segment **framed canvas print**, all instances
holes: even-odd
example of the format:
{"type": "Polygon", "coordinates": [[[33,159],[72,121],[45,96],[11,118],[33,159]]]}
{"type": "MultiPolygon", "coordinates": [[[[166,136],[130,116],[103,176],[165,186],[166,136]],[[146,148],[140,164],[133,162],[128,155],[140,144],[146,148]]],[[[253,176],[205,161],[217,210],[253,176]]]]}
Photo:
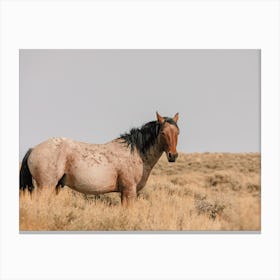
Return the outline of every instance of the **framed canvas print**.
{"type": "Polygon", "coordinates": [[[1,1],[1,70],[0,126],[1,130],[0,219],[0,279],[279,279],[279,33],[279,1],[221,1],[1,1]]]}

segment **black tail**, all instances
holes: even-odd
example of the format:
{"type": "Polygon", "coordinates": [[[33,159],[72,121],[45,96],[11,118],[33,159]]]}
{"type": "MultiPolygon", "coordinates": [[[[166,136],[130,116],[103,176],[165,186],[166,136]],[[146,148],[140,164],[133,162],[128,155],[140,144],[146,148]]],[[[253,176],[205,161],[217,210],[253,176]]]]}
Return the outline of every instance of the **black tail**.
{"type": "Polygon", "coordinates": [[[20,182],[19,186],[21,190],[25,190],[26,188],[27,187],[30,193],[33,191],[34,187],[32,179],[32,176],[29,169],[27,162],[31,152],[32,152],[32,149],[29,149],[25,155],[22,161],[20,172],[20,182]]]}

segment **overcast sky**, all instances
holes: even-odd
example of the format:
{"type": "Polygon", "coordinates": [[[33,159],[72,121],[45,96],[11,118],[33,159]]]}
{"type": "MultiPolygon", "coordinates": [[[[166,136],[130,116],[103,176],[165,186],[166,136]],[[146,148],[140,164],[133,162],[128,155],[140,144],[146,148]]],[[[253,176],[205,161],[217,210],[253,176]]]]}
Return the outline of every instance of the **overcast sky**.
{"type": "Polygon", "coordinates": [[[149,121],[154,120],[156,111],[165,116],[172,116],[179,111],[179,124],[180,130],[178,150],[188,153],[195,152],[260,152],[260,50],[254,50],[20,50],[20,158],[22,158],[27,149],[50,137],[61,136],[92,143],[105,143],[117,137],[122,133],[149,121]]]}

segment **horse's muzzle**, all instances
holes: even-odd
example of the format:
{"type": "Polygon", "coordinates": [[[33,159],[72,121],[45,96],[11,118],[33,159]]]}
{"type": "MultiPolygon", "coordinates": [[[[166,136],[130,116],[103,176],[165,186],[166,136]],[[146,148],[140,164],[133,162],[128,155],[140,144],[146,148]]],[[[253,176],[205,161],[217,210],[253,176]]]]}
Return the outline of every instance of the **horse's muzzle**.
{"type": "Polygon", "coordinates": [[[175,162],[178,156],[178,153],[173,153],[175,154],[168,152],[168,156],[166,157],[168,157],[168,161],[171,162],[175,162]]]}

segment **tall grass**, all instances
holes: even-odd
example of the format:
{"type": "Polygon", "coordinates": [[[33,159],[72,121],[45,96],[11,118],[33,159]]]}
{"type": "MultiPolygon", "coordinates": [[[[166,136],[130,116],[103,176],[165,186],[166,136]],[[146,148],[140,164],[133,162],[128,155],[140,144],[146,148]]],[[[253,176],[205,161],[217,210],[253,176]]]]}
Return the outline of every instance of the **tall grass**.
{"type": "Polygon", "coordinates": [[[164,156],[155,167],[145,187],[140,193],[133,208],[124,210],[121,206],[119,194],[115,193],[96,196],[87,196],[74,191],[66,186],[57,196],[53,189],[46,189],[40,193],[35,191],[31,196],[27,193],[20,193],[20,230],[27,231],[32,230],[38,231],[57,230],[78,231],[97,230],[101,231],[114,230],[120,231],[127,230],[131,231],[170,230],[208,230],[260,230],[261,195],[260,176],[260,155],[256,153],[241,154],[211,153],[197,154],[180,154],[177,163],[170,164],[164,156]]]}

